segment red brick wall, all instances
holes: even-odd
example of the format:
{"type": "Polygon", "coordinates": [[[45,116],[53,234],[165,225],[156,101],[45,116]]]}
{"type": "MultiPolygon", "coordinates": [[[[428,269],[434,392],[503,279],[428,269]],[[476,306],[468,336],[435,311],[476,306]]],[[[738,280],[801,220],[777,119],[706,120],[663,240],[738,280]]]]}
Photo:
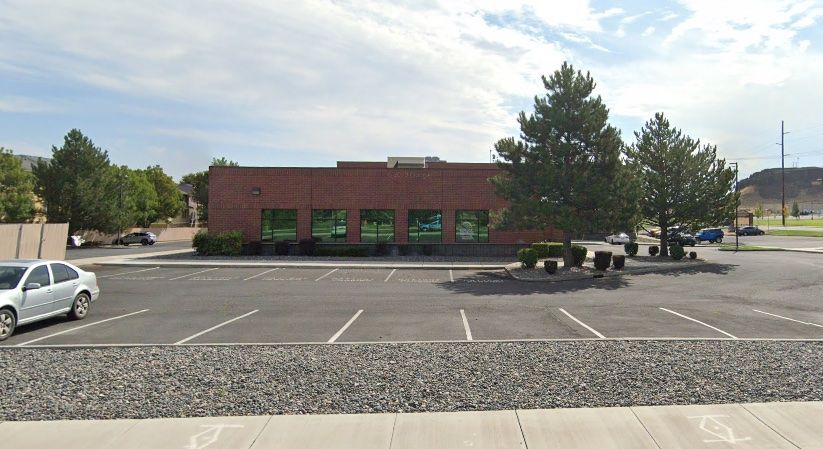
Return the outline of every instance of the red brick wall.
{"type": "MultiPolygon", "coordinates": [[[[347,209],[348,242],[359,243],[360,209],[395,209],[396,243],[407,243],[407,209],[437,209],[442,211],[442,243],[455,243],[455,211],[459,209],[474,210],[496,210],[507,206],[506,201],[496,195],[487,179],[501,172],[493,164],[462,164],[432,163],[426,168],[386,168],[385,164],[347,164],[342,168],[272,168],[250,167],[211,167],[209,178],[209,232],[241,230],[246,241],[260,240],[261,209],[298,209],[298,239],[311,237],[311,209],[347,209]],[[258,196],[251,193],[254,187],[259,187],[261,192],[258,196]]],[[[543,231],[502,231],[490,229],[489,243],[511,244],[532,242],[561,237],[550,229],[543,231]]]]}

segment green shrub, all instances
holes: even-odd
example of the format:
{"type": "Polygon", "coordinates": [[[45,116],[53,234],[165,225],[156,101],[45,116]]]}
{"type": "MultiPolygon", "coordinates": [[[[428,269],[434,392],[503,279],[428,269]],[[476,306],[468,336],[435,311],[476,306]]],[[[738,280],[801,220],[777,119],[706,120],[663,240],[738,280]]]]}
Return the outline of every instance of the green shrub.
{"type": "Polygon", "coordinates": [[[239,231],[228,231],[220,234],[212,234],[205,232],[200,232],[193,237],[192,245],[197,251],[198,255],[209,256],[240,256],[242,249],[242,233],[239,231]]]}
{"type": "Polygon", "coordinates": [[[689,258],[693,260],[695,260],[697,257],[697,253],[693,251],[691,252],[689,252],[689,258]]]}
{"type": "Polygon", "coordinates": [[[597,270],[604,271],[611,265],[612,252],[608,251],[595,251],[594,261],[594,265],[597,270]]]}
{"type": "Polygon", "coordinates": [[[301,239],[299,242],[299,246],[302,254],[306,256],[315,256],[317,253],[317,242],[313,239],[301,239]]]}
{"type": "Polygon", "coordinates": [[[651,246],[650,246],[648,250],[650,256],[656,256],[659,252],[659,247],[655,245],[651,246]]]}
{"type": "Polygon", "coordinates": [[[289,255],[290,243],[291,242],[285,241],[276,241],[274,247],[275,245],[275,254],[279,256],[284,256],[289,255]]]}
{"type": "Polygon", "coordinates": [[[367,257],[369,254],[369,248],[364,246],[352,247],[328,247],[318,246],[316,250],[316,255],[326,257],[367,257]]]}
{"type": "Polygon", "coordinates": [[[587,253],[588,251],[586,247],[581,245],[572,245],[573,264],[578,267],[582,266],[586,259],[587,253]]]}
{"type": "Polygon", "coordinates": [[[624,249],[625,253],[629,256],[634,256],[638,253],[639,249],[639,247],[638,243],[634,242],[630,242],[625,244],[624,245],[624,249]]]}
{"type": "Polygon", "coordinates": [[[563,244],[558,242],[548,242],[548,257],[563,257],[563,244]]]}
{"type": "Polygon", "coordinates": [[[530,269],[535,267],[538,260],[538,256],[537,251],[531,248],[523,248],[518,251],[517,254],[518,259],[521,263],[521,267],[530,269]]]}
{"type": "Polygon", "coordinates": [[[615,270],[621,270],[625,265],[625,255],[613,255],[612,259],[613,261],[613,266],[615,270]]]}
{"type": "Polygon", "coordinates": [[[563,244],[558,242],[538,242],[532,244],[531,247],[532,249],[536,250],[539,258],[562,257],[562,250],[563,244]]]}
{"type": "Polygon", "coordinates": [[[673,259],[677,260],[681,260],[685,255],[685,251],[682,246],[678,245],[672,245],[669,249],[670,254],[673,259]]]}

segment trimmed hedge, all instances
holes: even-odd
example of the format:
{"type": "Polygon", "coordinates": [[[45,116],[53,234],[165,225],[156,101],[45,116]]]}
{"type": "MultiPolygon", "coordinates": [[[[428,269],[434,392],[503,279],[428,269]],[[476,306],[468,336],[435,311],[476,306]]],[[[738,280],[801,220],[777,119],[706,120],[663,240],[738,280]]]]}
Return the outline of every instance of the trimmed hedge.
{"type": "Polygon", "coordinates": [[[302,239],[299,241],[299,245],[301,252],[301,254],[307,256],[315,256],[317,252],[317,242],[313,239],[302,239]]]}
{"type": "Polygon", "coordinates": [[[558,242],[538,242],[531,245],[532,249],[536,250],[539,258],[558,257],[562,257],[562,252],[563,244],[558,242]]]}
{"type": "Polygon", "coordinates": [[[654,245],[655,246],[650,246],[648,250],[650,256],[655,256],[659,253],[659,249],[660,250],[658,246],[654,245]]]}
{"type": "Polygon", "coordinates": [[[535,267],[538,260],[538,256],[537,251],[531,248],[523,248],[518,251],[517,254],[518,259],[521,263],[521,267],[530,269],[535,267]]]}
{"type": "Polygon", "coordinates": [[[615,270],[622,270],[625,265],[625,260],[626,256],[624,255],[613,255],[612,259],[613,261],[613,266],[615,270]]]}
{"type": "Polygon", "coordinates": [[[369,257],[369,247],[346,247],[342,248],[326,247],[321,246],[317,248],[316,254],[319,256],[330,257],[369,257]]]}
{"type": "Polygon", "coordinates": [[[290,243],[289,241],[283,241],[276,241],[274,247],[276,255],[280,256],[284,256],[289,255],[290,243]]]}
{"type": "Polygon", "coordinates": [[[585,261],[588,251],[586,247],[581,245],[572,245],[572,251],[574,266],[581,267],[585,261]]]}
{"type": "Polygon", "coordinates": [[[669,248],[669,252],[672,258],[676,260],[681,260],[685,255],[685,251],[682,246],[678,245],[673,245],[669,248]]]}
{"type": "Polygon", "coordinates": [[[243,239],[241,231],[228,231],[218,234],[212,234],[205,232],[200,232],[193,237],[192,243],[192,247],[195,248],[198,254],[204,256],[240,256],[242,251],[242,241],[243,239]]]}
{"type": "Polygon", "coordinates": [[[595,251],[594,261],[594,265],[597,270],[601,271],[605,271],[611,264],[612,252],[608,251],[595,251]]]}
{"type": "Polygon", "coordinates": [[[629,256],[634,256],[638,253],[639,249],[639,247],[638,243],[634,242],[630,242],[625,244],[624,245],[624,249],[625,253],[629,256]]]}
{"type": "Polygon", "coordinates": [[[689,258],[693,260],[695,260],[697,257],[697,253],[693,251],[691,252],[689,252],[689,258]]]}

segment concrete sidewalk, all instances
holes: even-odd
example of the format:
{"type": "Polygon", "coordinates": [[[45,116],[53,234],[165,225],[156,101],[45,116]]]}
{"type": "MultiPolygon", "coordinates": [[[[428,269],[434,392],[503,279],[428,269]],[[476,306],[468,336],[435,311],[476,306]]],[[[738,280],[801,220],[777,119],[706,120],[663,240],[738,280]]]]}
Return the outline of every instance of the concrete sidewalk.
{"type": "Polygon", "coordinates": [[[618,449],[771,448],[823,448],[823,402],[784,403],[533,410],[435,413],[344,415],[293,415],[132,420],[13,422],[0,423],[3,447],[19,449],[182,449],[262,449],[267,448],[290,449],[451,449],[464,447],[498,449],[524,448],[533,449],[618,449]]]}

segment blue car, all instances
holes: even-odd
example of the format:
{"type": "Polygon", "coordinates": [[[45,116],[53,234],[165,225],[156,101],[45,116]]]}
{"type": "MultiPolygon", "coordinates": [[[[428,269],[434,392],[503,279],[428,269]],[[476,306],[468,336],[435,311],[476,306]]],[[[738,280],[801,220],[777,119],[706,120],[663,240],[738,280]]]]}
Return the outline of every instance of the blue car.
{"type": "Polygon", "coordinates": [[[716,228],[710,228],[701,230],[695,235],[695,240],[699,243],[705,242],[714,243],[721,243],[723,239],[724,233],[722,229],[716,228]]]}

